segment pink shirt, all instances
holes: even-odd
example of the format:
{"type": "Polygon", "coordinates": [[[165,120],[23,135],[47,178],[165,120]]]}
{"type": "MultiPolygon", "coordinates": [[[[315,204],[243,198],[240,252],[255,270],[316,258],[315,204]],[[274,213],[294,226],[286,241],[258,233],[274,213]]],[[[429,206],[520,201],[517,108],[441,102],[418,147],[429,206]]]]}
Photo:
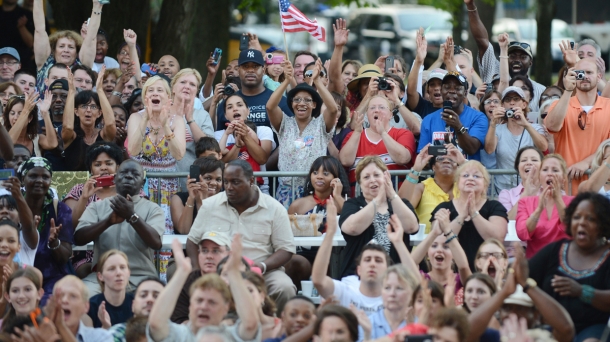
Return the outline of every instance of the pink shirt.
{"type": "MultiPolygon", "coordinates": [[[[516,231],[520,240],[527,241],[526,257],[529,259],[533,256],[541,249],[548,244],[566,238],[571,239],[565,232],[565,226],[560,220],[558,212],[555,206],[550,219],[548,218],[546,210],[541,213],[535,229],[532,233],[529,233],[526,224],[527,219],[531,216],[538,206],[539,200],[539,196],[523,197],[519,202],[516,219],[516,231]]],[[[571,202],[574,196],[561,196],[566,206],[571,202]]]]}
{"type": "Polygon", "coordinates": [[[517,204],[521,195],[524,190],[523,184],[522,186],[521,182],[518,186],[511,189],[505,189],[501,191],[499,195],[498,200],[506,209],[508,213],[516,204],[517,204]]]}

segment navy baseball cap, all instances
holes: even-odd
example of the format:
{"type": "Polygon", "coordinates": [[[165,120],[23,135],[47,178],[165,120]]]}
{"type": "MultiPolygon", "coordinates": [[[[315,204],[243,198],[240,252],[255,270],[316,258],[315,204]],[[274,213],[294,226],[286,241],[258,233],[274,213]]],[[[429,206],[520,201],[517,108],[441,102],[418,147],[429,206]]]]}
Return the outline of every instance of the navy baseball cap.
{"type": "Polygon", "coordinates": [[[15,49],[11,47],[5,47],[1,49],[0,50],[0,56],[3,55],[9,55],[13,57],[19,62],[20,62],[20,56],[16,49],[15,49]]]}
{"type": "Polygon", "coordinates": [[[238,61],[238,65],[241,65],[246,63],[251,62],[264,66],[265,62],[261,51],[252,49],[247,49],[249,50],[244,50],[240,52],[239,58],[238,61]]]}
{"type": "Polygon", "coordinates": [[[51,91],[56,89],[60,89],[68,91],[69,90],[68,81],[64,79],[57,79],[50,85],[49,90],[51,91]]]}
{"type": "Polygon", "coordinates": [[[443,85],[448,79],[453,78],[457,79],[459,83],[465,87],[465,89],[468,89],[469,85],[467,80],[465,76],[461,73],[456,71],[451,71],[446,74],[443,79],[442,81],[443,85]]]}

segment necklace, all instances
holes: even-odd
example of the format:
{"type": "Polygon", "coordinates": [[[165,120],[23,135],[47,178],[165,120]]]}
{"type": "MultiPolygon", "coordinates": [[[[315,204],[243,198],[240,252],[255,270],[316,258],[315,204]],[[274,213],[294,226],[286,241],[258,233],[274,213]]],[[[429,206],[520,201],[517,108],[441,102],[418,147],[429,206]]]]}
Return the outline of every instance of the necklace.
{"type": "Polygon", "coordinates": [[[150,129],[150,130],[153,134],[154,135],[158,135],[159,133],[159,131],[161,127],[156,128],[152,127],[152,123],[150,129]]]}

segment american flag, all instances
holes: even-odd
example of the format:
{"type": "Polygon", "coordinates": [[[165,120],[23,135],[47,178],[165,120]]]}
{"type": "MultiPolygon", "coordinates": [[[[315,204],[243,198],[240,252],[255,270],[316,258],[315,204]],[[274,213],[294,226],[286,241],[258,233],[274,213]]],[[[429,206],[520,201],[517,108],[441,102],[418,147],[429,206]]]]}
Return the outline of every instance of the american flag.
{"type": "Polygon", "coordinates": [[[325,28],[320,25],[315,18],[313,21],[308,18],[299,10],[287,0],[279,0],[282,27],[284,32],[294,32],[307,31],[315,38],[323,42],[326,42],[326,35],[325,28]]]}

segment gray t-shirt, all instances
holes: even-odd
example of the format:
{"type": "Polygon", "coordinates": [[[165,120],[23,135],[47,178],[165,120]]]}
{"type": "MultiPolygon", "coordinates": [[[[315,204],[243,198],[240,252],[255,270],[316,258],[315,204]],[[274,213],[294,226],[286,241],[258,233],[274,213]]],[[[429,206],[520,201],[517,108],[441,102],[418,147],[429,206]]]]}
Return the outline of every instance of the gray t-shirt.
{"type": "MultiPolygon", "coordinates": [[[[496,127],[496,134],[498,141],[496,148],[496,157],[497,163],[496,165],[498,169],[514,169],[514,164],[517,152],[521,148],[527,146],[534,146],[533,140],[530,134],[524,129],[523,133],[518,135],[513,135],[509,130],[506,124],[501,124],[496,127]]],[[[505,189],[510,189],[518,185],[517,175],[497,175],[495,178],[495,183],[498,192],[505,189]]],[[[542,135],[546,137],[546,132],[542,126],[537,124],[532,124],[535,130],[542,135]]]]}
{"type": "MultiPolygon", "coordinates": [[[[157,341],[153,339],[150,335],[150,324],[147,324],[146,329],[146,337],[148,342],[195,342],[195,335],[192,333],[190,323],[186,324],[178,324],[168,321],[170,325],[169,334],[165,339],[157,341]]],[[[254,339],[250,340],[245,340],[240,337],[238,329],[241,322],[239,318],[234,325],[226,329],[227,333],[231,335],[235,341],[240,342],[261,341],[262,330],[259,324],[257,333],[254,339]]]]}

